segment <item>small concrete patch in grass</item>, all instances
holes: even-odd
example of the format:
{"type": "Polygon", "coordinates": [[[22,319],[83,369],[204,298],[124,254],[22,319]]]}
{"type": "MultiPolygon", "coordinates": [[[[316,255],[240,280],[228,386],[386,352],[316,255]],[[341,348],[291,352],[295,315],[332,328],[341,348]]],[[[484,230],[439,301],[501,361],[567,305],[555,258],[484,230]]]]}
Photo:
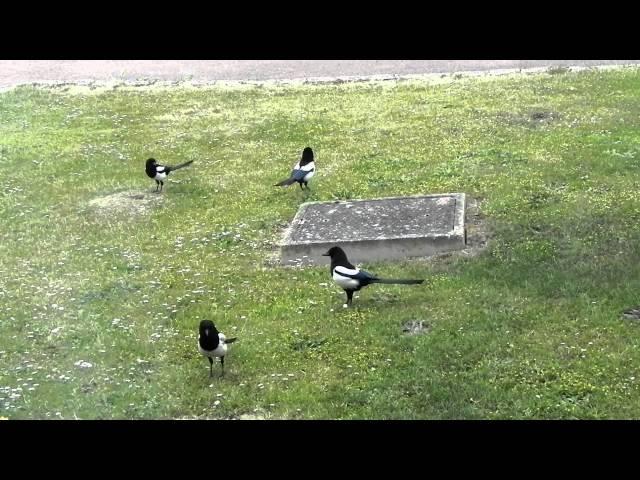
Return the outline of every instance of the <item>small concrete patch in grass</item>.
{"type": "Polygon", "coordinates": [[[87,203],[97,217],[105,217],[122,216],[137,217],[149,213],[149,211],[163,201],[164,196],[160,193],[133,191],[122,191],[92,199],[87,203]]]}
{"type": "Polygon", "coordinates": [[[265,417],[261,415],[255,414],[241,414],[238,418],[238,420],[265,420],[265,417]]]}
{"type": "Polygon", "coordinates": [[[334,245],[343,247],[352,263],[431,256],[446,251],[465,249],[465,193],[444,194],[332,202],[309,202],[301,206],[285,236],[281,249],[281,262],[286,265],[323,264],[328,262],[328,258],[321,255],[334,245]]]}
{"type": "Polygon", "coordinates": [[[419,335],[428,333],[431,329],[431,326],[426,322],[422,320],[412,320],[405,323],[402,328],[403,333],[407,335],[419,335]]]}
{"type": "Polygon", "coordinates": [[[524,113],[504,112],[498,112],[498,118],[508,125],[517,126],[521,126],[533,129],[543,125],[551,123],[560,118],[560,114],[558,112],[543,110],[532,110],[524,113]]]}

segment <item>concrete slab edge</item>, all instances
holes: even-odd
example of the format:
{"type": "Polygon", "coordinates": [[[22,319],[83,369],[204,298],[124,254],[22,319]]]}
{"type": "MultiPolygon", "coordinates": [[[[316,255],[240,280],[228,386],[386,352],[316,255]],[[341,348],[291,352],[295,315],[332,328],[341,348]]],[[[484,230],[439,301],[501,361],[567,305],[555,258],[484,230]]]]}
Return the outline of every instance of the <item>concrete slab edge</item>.
{"type": "MultiPolygon", "coordinates": [[[[303,203],[299,208],[290,225],[285,229],[278,247],[281,249],[288,246],[315,245],[327,244],[326,240],[318,241],[292,241],[291,236],[295,227],[300,224],[307,208],[312,205],[321,204],[345,204],[357,202],[395,200],[401,200],[411,198],[427,198],[450,197],[454,198],[456,202],[454,214],[454,228],[449,232],[445,234],[436,234],[428,236],[434,240],[451,238],[453,236],[465,236],[465,228],[464,224],[466,203],[466,193],[441,193],[439,194],[426,194],[403,196],[383,197],[379,197],[368,199],[359,199],[328,201],[316,201],[303,203]]],[[[382,237],[377,241],[389,240],[423,238],[425,235],[418,234],[416,235],[404,235],[401,237],[382,237]]]]}
{"type": "Polygon", "coordinates": [[[72,82],[64,81],[27,81],[8,86],[0,87],[0,93],[8,91],[20,86],[51,87],[57,88],[68,86],[84,86],[92,88],[139,87],[154,87],[158,88],[185,87],[199,88],[206,87],[220,87],[293,86],[309,84],[322,84],[403,81],[413,80],[420,81],[447,80],[454,81],[459,78],[488,77],[524,74],[538,74],[547,72],[552,69],[565,69],[569,72],[592,71],[604,71],[624,69],[640,69],[640,64],[616,64],[616,65],[572,66],[555,66],[535,67],[519,69],[499,69],[476,71],[462,71],[442,73],[410,74],[396,75],[381,74],[358,76],[318,77],[265,80],[256,81],[250,80],[167,80],[144,79],[132,80],[105,80],[85,79],[72,82]]]}

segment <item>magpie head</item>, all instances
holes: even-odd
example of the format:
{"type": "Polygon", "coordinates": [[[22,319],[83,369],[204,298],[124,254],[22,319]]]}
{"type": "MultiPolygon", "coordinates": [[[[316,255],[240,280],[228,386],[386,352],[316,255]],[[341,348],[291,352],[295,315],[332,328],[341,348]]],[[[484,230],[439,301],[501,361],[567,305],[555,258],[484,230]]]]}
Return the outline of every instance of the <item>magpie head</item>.
{"type": "Polygon", "coordinates": [[[346,259],[347,258],[345,253],[343,249],[338,246],[334,246],[329,249],[326,253],[322,254],[322,256],[327,256],[331,257],[332,260],[346,259]]]}
{"type": "Polygon", "coordinates": [[[314,161],[314,155],[312,149],[309,147],[305,147],[307,148],[304,148],[300,162],[300,165],[303,166],[309,163],[314,161]]]}
{"type": "Polygon", "coordinates": [[[151,166],[155,166],[157,163],[155,159],[154,158],[150,158],[146,161],[146,165],[147,167],[151,166]]]}
{"type": "Polygon", "coordinates": [[[201,320],[199,328],[200,337],[217,337],[219,333],[215,326],[213,322],[209,320],[201,320]]]}

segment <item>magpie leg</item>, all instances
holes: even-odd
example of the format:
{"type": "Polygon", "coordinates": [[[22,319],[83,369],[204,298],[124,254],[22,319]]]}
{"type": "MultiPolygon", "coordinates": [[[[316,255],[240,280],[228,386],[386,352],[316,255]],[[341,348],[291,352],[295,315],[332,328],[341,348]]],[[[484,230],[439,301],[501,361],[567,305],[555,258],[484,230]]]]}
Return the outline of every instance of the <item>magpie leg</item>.
{"type": "Polygon", "coordinates": [[[224,377],[224,356],[222,356],[221,358],[220,356],[221,362],[221,377],[224,377]]]}
{"type": "Polygon", "coordinates": [[[163,181],[160,181],[160,191],[162,192],[163,187],[164,183],[163,181]]]}
{"type": "Polygon", "coordinates": [[[211,357],[207,357],[210,363],[210,378],[214,377],[213,376],[212,370],[213,366],[213,359],[211,357]]]}
{"type": "Polygon", "coordinates": [[[349,307],[352,303],[352,301],[354,290],[346,290],[347,298],[347,305],[349,305],[349,307]]]}
{"type": "Polygon", "coordinates": [[[304,191],[303,185],[302,181],[301,183],[300,181],[299,185],[302,191],[303,189],[304,191]]]}
{"type": "Polygon", "coordinates": [[[154,180],[156,181],[156,188],[155,192],[159,192],[158,191],[160,185],[158,180],[154,180]]]}

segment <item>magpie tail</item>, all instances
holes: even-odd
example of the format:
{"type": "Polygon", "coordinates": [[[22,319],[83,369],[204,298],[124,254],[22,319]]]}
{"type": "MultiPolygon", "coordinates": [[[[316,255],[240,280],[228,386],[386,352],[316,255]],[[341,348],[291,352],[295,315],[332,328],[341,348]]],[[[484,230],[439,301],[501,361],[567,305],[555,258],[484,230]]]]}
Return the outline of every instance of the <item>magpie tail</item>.
{"type": "Polygon", "coordinates": [[[424,279],[387,279],[380,278],[373,280],[372,284],[373,283],[390,284],[422,284],[424,281],[424,279]]]}
{"type": "Polygon", "coordinates": [[[289,178],[280,182],[276,184],[273,185],[275,186],[287,186],[293,184],[296,180],[292,177],[289,178]]]}
{"type": "Polygon", "coordinates": [[[188,166],[193,163],[193,160],[191,160],[184,163],[180,164],[179,165],[170,167],[171,170],[174,171],[188,166]]]}

